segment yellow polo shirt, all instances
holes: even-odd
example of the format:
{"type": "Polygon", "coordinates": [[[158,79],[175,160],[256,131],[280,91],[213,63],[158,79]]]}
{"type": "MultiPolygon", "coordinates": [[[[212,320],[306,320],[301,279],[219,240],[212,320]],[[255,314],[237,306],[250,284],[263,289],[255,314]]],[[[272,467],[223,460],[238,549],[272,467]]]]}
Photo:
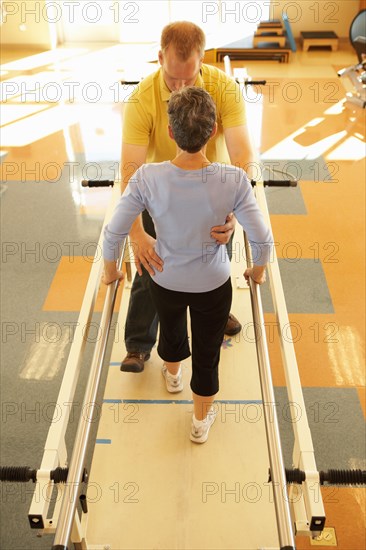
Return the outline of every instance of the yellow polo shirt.
{"type": "MultiPolygon", "coordinates": [[[[146,162],[160,162],[173,159],[176,154],[176,143],[168,136],[168,122],[167,107],[171,92],[166,86],[161,69],[145,78],[131,94],[125,107],[123,119],[123,143],[135,145],[148,145],[148,149],[146,162]]],[[[222,71],[215,67],[203,64],[194,86],[203,88],[211,95],[216,105],[218,129],[216,136],[208,142],[206,154],[211,162],[231,163],[226,147],[223,133],[224,129],[242,125],[246,123],[244,100],[239,85],[222,71]]]]}

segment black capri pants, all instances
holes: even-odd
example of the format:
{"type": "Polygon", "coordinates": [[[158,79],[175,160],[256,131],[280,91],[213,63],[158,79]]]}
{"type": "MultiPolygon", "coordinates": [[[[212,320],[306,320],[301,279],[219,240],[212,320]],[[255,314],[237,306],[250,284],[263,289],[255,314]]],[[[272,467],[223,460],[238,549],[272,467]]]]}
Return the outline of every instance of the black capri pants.
{"type": "Polygon", "coordinates": [[[151,279],[150,290],[159,318],[160,326],[159,339],[157,351],[159,355],[164,361],[173,362],[178,362],[188,358],[191,354],[188,341],[187,322],[187,308],[189,308],[191,321],[192,347],[192,367],[191,388],[194,393],[201,396],[211,396],[217,393],[219,389],[218,367],[219,363],[221,346],[224,336],[224,332],[230,311],[232,299],[231,277],[223,285],[211,291],[199,293],[182,292],[169,290],[158,285],[151,279]]]}

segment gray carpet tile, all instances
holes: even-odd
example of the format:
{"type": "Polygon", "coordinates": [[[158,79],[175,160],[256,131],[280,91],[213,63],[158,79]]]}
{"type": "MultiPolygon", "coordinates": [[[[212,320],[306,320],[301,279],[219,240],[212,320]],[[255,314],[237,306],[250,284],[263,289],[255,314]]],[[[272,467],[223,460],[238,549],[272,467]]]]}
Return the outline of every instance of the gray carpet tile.
{"type": "MultiPolygon", "coordinates": [[[[312,259],[306,259],[300,258],[295,260],[280,258],[278,261],[284,292],[287,309],[288,313],[334,313],[334,309],[332,301],[321,262],[316,262],[312,259]]],[[[261,288],[261,294],[264,313],[274,313],[272,298],[268,280],[261,288]]]]}
{"type": "Polygon", "coordinates": [[[327,164],[327,161],[321,156],[314,159],[268,159],[264,153],[261,158],[261,162],[264,166],[263,175],[266,180],[269,174],[277,176],[273,179],[289,179],[285,174],[289,174],[299,181],[328,182],[332,180],[331,174],[332,166],[327,164]]]}
{"type": "MultiPolygon", "coordinates": [[[[366,443],[365,420],[356,389],[350,388],[334,388],[316,387],[312,388],[306,387],[303,391],[306,412],[312,437],[316,463],[318,470],[339,469],[366,469],[366,443]]],[[[289,405],[286,387],[275,387],[276,408],[278,416],[284,460],[286,467],[292,468],[292,457],[294,441],[293,430],[291,418],[291,410],[295,411],[295,418],[300,418],[303,412],[299,404],[289,405]]]]}
{"type": "Polygon", "coordinates": [[[268,210],[271,215],[307,215],[307,212],[299,184],[297,187],[265,187],[265,193],[267,202],[268,210]]]}

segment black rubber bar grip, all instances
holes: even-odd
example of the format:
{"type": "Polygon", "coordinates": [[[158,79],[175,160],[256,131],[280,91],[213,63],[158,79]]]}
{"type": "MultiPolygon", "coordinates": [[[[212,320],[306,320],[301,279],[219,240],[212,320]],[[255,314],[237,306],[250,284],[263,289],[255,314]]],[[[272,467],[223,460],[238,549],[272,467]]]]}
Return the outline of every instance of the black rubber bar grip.
{"type": "Polygon", "coordinates": [[[67,479],[68,472],[68,468],[57,467],[57,468],[51,471],[50,474],[50,479],[55,483],[66,483],[67,479]]]}
{"type": "Polygon", "coordinates": [[[5,467],[1,466],[0,469],[0,481],[17,482],[27,482],[31,480],[36,483],[37,477],[37,470],[29,468],[30,467],[16,466],[5,467]]]}
{"type": "Polygon", "coordinates": [[[138,80],[131,81],[127,80],[122,80],[120,81],[122,85],[137,85],[141,82],[140,80],[136,81],[138,80]]]}
{"type": "Polygon", "coordinates": [[[326,472],[320,471],[319,473],[320,483],[322,484],[325,482],[335,485],[366,485],[366,470],[357,469],[355,470],[341,470],[331,469],[326,472]]]}
{"type": "MultiPolygon", "coordinates": [[[[26,482],[30,481],[37,482],[37,469],[32,469],[26,466],[14,466],[8,467],[0,466],[0,481],[15,482],[26,482]]],[[[67,479],[68,472],[68,468],[58,467],[50,472],[50,479],[55,483],[66,483],[67,479]]]]}
{"type": "Polygon", "coordinates": [[[296,483],[300,484],[306,480],[305,472],[300,470],[301,469],[285,469],[287,483],[296,483]]]}
{"type": "MultiPolygon", "coordinates": [[[[266,85],[266,80],[261,80],[255,81],[251,80],[253,81],[244,81],[244,85],[266,85]]],[[[235,80],[239,83],[240,82],[239,79],[237,79],[235,80]]]]}
{"type": "MultiPolygon", "coordinates": [[[[326,472],[319,470],[319,481],[322,486],[325,482],[332,485],[366,485],[366,470],[357,469],[353,470],[345,470],[331,469],[326,472]]],[[[292,483],[301,484],[306,480],[306,473],[299,469],[287,469],[286,467],[285,471],[287,483],[292,484],[292,483]]],[[[271,474],[269,470],[269,483],[271,480],[271,474]]]]}
{"type": "Polygon", "coordinates": [[[266,180],[263,182],[264,186],[275,187],[296,187],[297,185],[297,181],[295,180],[266,180]]]}
{"type": "MultiPolygon", "coordinates": [[[[296,187],[297,185],[297,181],[295,180],[264,180],[262,185],[269,187],[296,187]]],[[[255,186],[257,182],[255,180],[251,180],[250,182],[253,188],[255,186]]]]}
{"type": "Polygon", "coordinates": [[[112,180],[82,180],[81,185],[84,187],[105,187],[114,186],[114,181],[112,180]]]}

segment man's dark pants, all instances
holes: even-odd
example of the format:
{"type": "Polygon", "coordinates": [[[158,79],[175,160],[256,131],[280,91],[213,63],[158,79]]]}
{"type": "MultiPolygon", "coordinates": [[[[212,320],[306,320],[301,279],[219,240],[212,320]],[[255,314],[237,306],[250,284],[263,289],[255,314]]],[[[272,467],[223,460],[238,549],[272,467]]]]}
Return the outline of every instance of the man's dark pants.
{"type": "MultiPolygon", "coordinates": [[[[152,301],[149,289],[149,273],[142,266],[142,277],[136,272],[131,291],[129,305],[126,318],[125,335],[125,343],[127,352],[150,352],[156,342],[157,337],[158,323],[159,322],[155,307],[152,301]]],[[[145,231],[151,236],[156,238],[154,225],[149,213],[145,210],[142,214],[143,224],[145,231]]],[[[230,260],[232,255],[232,237],[227,245],[227,249],[230,260]]]]}

